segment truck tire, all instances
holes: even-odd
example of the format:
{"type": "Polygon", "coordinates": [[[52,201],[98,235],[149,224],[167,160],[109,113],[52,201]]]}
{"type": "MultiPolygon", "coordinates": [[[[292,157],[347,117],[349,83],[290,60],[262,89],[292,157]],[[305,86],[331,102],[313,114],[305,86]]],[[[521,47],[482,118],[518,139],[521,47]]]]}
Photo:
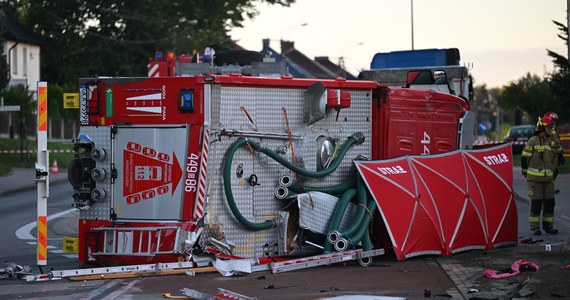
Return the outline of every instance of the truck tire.
{"type": "Polygon", "coordinates": [[[242,66],[246,65],[250,65],[254,62],[260,62],[263,60],[263,56],[260,52],[244,50],[229,50],[227,51],[222,51],[215,54],[215,59],[214,61],[217,66],[228,65],[238,65],[242,66]]]}

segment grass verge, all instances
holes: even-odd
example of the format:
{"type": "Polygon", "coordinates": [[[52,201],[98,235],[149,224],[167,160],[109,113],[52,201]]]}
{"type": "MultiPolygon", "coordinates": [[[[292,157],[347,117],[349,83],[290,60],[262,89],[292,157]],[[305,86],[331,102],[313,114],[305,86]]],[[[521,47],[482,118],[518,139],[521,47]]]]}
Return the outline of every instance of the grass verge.
{"type": "MultiPolygon", "coordinates": [[[[19,139],[0,138],[0,150],[23,150],[25,151],[32,150],[32,153],[19,153],[10,154],[0,153],[0,176],[6,175],[10,172],[12,168],[35,168],[35,165],[37,157],[36,152],[37,148],[37,144],[35,140],[23,140],[23,142],[19,139]]],[[[50,168],[55,160],[57,160],[58,169],[66,169],[69,163],[73,158],[73,153],[70,151],[74,148],[72,142],[48,142],[48,149],[50,153],[49,158],[50,168]],[[67,152],[59,153],[51,152],[54,150],[67,150],[67,152]]]]}

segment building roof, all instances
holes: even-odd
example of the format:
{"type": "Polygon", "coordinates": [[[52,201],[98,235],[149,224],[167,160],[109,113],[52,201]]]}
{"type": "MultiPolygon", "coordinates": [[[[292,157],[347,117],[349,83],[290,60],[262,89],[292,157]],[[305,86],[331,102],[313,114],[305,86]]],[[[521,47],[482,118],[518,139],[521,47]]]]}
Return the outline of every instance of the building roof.
{"type": "Polygon", "coordinates": [[[357,79],[356,77],[332,62],[326,57],[316,57],[313,61],[294,47],[294,43],[290,41],[281,41],[281,53],[270,47],[270,39],[264,39],[261,52],[264,56],[274,58],[278,62],[284,59],[287,67],[288,73],[294,77],[299,78],[310,78],[333,79],[340,77],[348,79],[357,79]]]}
{"type": "Polygon", "coordinates": [[[325,56],[320,56],[322,57],[315,57],[315,61],[316,63],[332,72],[337,76],[335,77],[340,77],[345,78],[349,80],[356,80],[357,78],[353,75],[344,69],[340,66],[332,62],[329,58],[325,56]]]}
{"type": "Polygon", "coordinates": [[[42,38],[35,34],[15,20],[5,14],[5,13],[0,11],[0,17],[3,21],[3,31],[2,35],[5,40],[9,40],[23,42],[36,45],[42,45],[46,43],[42,38]]]}
{"type": "Polygon", "coordinates": [[[329,79],[334,79],[338,77],[334,72],[324,67],[318,63],[312,60],[305,55],[294,47],[294,42],[290,41],[285,41],[281,40],[281,55],[285,57],[288,63],[297,68],[300,73],[307,73],[313,75],[310,77],[314,78],[329,79]]]}

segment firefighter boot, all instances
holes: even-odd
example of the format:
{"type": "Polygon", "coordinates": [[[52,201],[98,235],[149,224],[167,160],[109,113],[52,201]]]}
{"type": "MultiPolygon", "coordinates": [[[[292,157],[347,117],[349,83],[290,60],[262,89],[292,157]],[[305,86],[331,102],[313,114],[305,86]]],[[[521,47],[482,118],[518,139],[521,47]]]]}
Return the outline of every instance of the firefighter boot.
{"type": "Polygon", "coordinates": [[[540,224],[540,216],[542,208],[542,206],[543,200],[534,199],[532,201],[531,199],[531,204],[529,217],[529,221],[530,229],[533,233],[535,235],[541,235],[540,224]]]}
{"type": "Polygon", "coordinates": [[[554,220],[554,215],[555,199],[548,199],[544,200],[544,209],[543,214],[542,227],[546,233],[551,234],[558,234],[558,230],[554,228],[553,224],[554,220]]]}

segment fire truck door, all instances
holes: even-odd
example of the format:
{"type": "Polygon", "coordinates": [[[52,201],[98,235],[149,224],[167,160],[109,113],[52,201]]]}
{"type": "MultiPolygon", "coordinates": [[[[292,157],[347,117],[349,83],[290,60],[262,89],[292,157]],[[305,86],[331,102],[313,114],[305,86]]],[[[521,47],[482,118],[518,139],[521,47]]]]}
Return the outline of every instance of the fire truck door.
{"type": "Polygon", "coordinates": [[[182,204],[182,190],[181,183],[182,169],[180,163],[184,161],[187,145],[188,127],[131,127],[117,127],[112,143],[113,154],[113,161],[117,174],[113,187],[113,208],[118,220],[124,219],[151,220],[179,220],[182,204]]]}

